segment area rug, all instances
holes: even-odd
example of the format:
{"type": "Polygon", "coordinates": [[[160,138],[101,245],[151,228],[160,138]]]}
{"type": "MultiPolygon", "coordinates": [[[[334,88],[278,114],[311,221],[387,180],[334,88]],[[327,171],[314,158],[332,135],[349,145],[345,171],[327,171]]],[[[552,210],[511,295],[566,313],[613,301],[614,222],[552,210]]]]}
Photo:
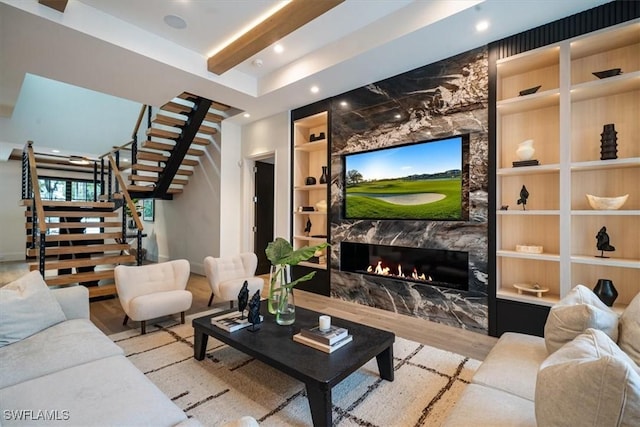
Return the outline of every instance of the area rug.
{"type": "MultiPolygon", "coordinates": [[[[193,330],[189,317],[184,325],[171,321],[150,325],[146,335],[140,335],[138,329],[109,336],[113,341],[123,348],[130,361],[135,365],[185,412],[207,426],[217,426],[248,414],[257,419],[261,426],[312,426],[304,384],[210,337],[206,357],[202,362],[193,359],[193,330]]],[[[442,423],[469,382],[480,362],[463,356],[397,337],[394,346],[395,381],[391,382],[380,379],[375,358],[333,388],[333,421],[335,426],[438,426],[442,423]]]]}

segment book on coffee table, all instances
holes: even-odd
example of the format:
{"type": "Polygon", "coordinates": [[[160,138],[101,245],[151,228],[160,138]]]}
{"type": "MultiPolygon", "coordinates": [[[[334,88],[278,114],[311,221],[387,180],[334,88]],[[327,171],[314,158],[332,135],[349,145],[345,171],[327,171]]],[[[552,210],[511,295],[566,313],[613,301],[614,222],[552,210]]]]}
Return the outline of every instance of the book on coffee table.
{"type": "Polygon", "coordinates": [[[319,342],[323,344],[332,345],[337,342],[348,336],[348,330],[344,328],[333,325],[331,325],[329,329],[325,330],[321,330],[318,325],[312,328],[302,328],[300,332],[302,336],[319,342]]]}
{"type": "MultiPolygon", "coordinates": [[[[251,326],[247,316],[242,316],[241,312],[235,311],[211,318],[211,323],[215,326],[225,330],[229,332],[233,332],[246,327],[251,326]]],[[[263,316],[261,314],[260,318],[261,322],[263,320],[263,316]]]]}
{"type": "Polygon", "coordinates": [[[305,337],[300,333],[293,335],[293,340],[297,342],[308,346],[326,353],[331,353],[347,344],[353,340],[353,335],[348,335],[340,340],[331,345],[324,344],[313,339],[305,337]]]}

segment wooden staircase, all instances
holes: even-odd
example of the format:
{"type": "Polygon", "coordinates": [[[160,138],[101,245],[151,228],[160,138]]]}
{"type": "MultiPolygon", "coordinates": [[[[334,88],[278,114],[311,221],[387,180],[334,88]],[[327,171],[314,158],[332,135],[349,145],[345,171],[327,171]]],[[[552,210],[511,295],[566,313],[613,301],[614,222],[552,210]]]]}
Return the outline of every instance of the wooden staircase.
{"type": "Polygon", "coordinates": [[[128,190],[133,198],[170,198],[175,194],[182,193],[195,169],[200,163],[199,158],[205,155],[204,147],[212,143],[214,136],[220,132],[220,124],[231,107],[185,92],[159,108],[146,133],[147,138],[136,151],[135,156],[136,160],[130,167],[128,190]]]}
{"type": "Polygon", "coordinates": [[[95,297],[116,294],[113,269],[119,264],[135,264],[136,260],[131,253],[131,248],[122,232],[122,223],[114,202],[42,201],[47,228],[46,245],[43,252],[33,243],[32,199],[23,199],[22,204],[25,208],[27,239],[27,256],[37,259],[29,264],[31,270],[39,270],[43,264],[45,281],[49,286],[61,286],[80,284],[88,287],[90,297],[95,297]],[[99,229],[98,233],[88,229],[99,229]]]}

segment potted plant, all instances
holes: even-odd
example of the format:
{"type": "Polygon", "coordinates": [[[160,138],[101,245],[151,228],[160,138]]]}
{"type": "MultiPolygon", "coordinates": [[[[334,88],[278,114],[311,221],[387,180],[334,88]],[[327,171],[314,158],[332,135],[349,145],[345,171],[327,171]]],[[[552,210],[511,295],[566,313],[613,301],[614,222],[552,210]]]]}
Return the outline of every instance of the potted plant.
{"type": "Polygon", "coordinates": [[[326,242],[318,245],[304,247],[294,250],[291,244],[285,239],[278,237],[273,242],[269,243],[265,251],[267,257],[272,265],[268,303],[269,312],[276,315],[276,320],[278,324],[285,325],[292,324],[295,319],[295,306],[293,298],[293,287],[299,283],[312,279],[316,272],[312,272],[292,281],[290,275],[290,267],[310,259],[317,252],[329,246],[326,242]]]}

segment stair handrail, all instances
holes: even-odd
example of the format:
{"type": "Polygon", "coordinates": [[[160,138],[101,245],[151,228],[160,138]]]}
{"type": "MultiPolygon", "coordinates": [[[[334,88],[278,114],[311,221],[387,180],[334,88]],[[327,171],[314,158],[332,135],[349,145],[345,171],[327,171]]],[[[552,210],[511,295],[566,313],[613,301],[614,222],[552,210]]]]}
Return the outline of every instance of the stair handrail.
{"type": "Polygon", "coordinates": [[[32,189],[39,229],[41,234],[46,233],[47,229],[45,218],[44,209],[41,197],[37,172],[35,157],[32,145],[34,141],[28,141],[26,149],[29,163],[29,173],[31,181],[32,189]]]}
{"type": "Polygon", "coordinates": [[[143,225],[137,212],[135,204],[129,194],[126,183],[120,172],[118,168],[115,160],[112,155],[109,154],[108,158],[115,175],[116,180],[119,182],[121,191],[125,199],[127,206],[131,213],[132,219],[133,219],[137,229],[141,232],[144,228],[143,225]]]}
{"type": "Polygon", "coordinates": [[[137,136],[138,131],[144,117],[145,112],[148,106],[147,104],[142,104],[140,112],[138,118],[131,137],[134,140],[137,136]]]}

